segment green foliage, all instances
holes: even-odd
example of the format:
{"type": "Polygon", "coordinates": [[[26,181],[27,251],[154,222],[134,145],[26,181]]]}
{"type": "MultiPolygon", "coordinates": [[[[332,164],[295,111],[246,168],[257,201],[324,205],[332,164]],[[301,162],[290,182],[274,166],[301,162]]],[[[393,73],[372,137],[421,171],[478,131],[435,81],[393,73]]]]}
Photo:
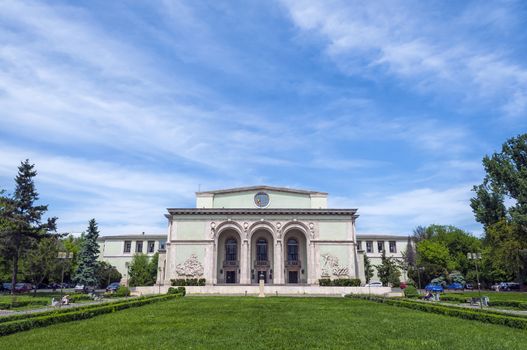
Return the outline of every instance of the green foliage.
{"type": "Polygon", "coordinates": [[[15,179],[16,186],[13,196],[6,196],[3,191],[0,194],[0,254],[4,261],[10,261],[12,270],[11,281],[13,286],[16,285],[19,266],[19,259],[23,256],[26,251],[30,250],[34,243],[44,237],[49,236],[50,232],[55,231],[57,218],[49,218],[46,222],[42,222],[43,215],[48,210],[47,205],[36,205],[39,198],[33,179],[37,174],[33,164],[26,159],[18,168],[18,173],[15,179]]]}
{"type": "Polygon", "coordinates": [[[140,286],[151,286],[155,284],[157,273],[157,252],[150,261],[148,256],[139,252],[138,254],[135,254],[129,267],[129,284],[131,287],[140,286]]]}
{"type": "Polygon", "coordinates": [[[97,284],[101,289],[113,282],[118,282],[121,280],[122,276],[116,268],[108,263],[104,261],[98,261],[96,264],[97,267],[96,272],[97,280],[97,284]]]}
{"type": "Polygon", "coordinates": [[[322,286],[350,286],[357,287],[361,285],[361,280],[357,278],[339,278],[334,280],[328,279],[319,279],[319,285],[322,286]]]}
{"type": "Polygon", "coordinates": [[[33,243],[32,249],[25,254],[23,262],[23,269],[28,280],[37,285],[48,279],[53,275],[60,276],[61,265],[62,261],[57,261],[57,255],[61,246],[60,241],[58,236],[49,236],[33,243]]]}
{"type": "Polygon", "coordinates": [[[171,279],[171,285],[174,286],[203,286],[207,283],[205,278],[199,278],[201,279],[195,278],[190,278],[188,279],[171,279]]]}
{"type": "Polygon", "coordinates": [[[99,233],[95,219],[90,219],[88,229],[84,236],[83,242],[80,248],[78,259],[78,266],[74,278],[77,283],[87,286],[95,286],[98,284],[97,271],[97,260],[99,253],[99,247],[97,240],[99,233]]]}
{"type": "Polygon", "coordinates": [[[0,322],[0,336],[6,335],[39,327],[42,327],[54,324],[91,318],[98,315],[109,313],[129,308],[136,307],[160,301],[169,300],[175,296],[170,295],[159,296],[143,298],[139,298],[127,301],[118,301],[118,302],[75,309],[63,309],[63,311],[53,311],[49,313],[41,313],[34,315],[29,314],[24,318],[18,318],[12,321],[0,322]]]}
{"type": "Polygon", "coordinates": [[[527,133],[509,139],[503,144],[501,152],[483,158],[483,164],[486,174],[481,185],[474,186],[475,197],[471,199],[471,206],[477,221],[484,225],[488,259],[485,265],[485,278],[504,274],[521,282],[525,279],[527,272],[527,133]],[[510,207],[505,207],[506,199],[513,203],[510,207]]]}
{"type": "Polygon", "coordinates": [[[180,296],[184,296],[186,295],[186,291],[185,287],[181,287],[173,288],[175,287],[170,287],[168,290],[167,294],[174,294],[180,296]]]}
{"type": "Polygon", "coordinates": [[[527,329],[527,318],[517,317],[511,315],[501,314],[494,312],[481,311],[479,310],[475,311],[470,309],[455,307],[451,307],[429,303],[424,303],[419,301],[401,300],[371,296],[350,295],[351,298],[358,298],[370,300],[391,305],[413,309],[427,312],[456,317],[469,320],[474,320],[486,323],[496,324],[514,328],[527,329]]]}
{"type": "Polygon", "coordinates": [[[117,289],[115,293],[114,293],[116,297],[126,297],[130,296],[131,293],[129,288],[125,286],[120,285],[117,289]]]}
{"type": "Polygon", "coordinates": [[[419,294],[416,288],[412,285],[408,285],[404,290],[404,293],[405,297],[410,298],[415,298],[419,296],[419,294]]]}
{"type": "Polygon", "coordinates": [[[365,275],[366,283],[369,283],[374,274],[374,270],[369,259],[365,254],[364,257],[364,271],[365,275]]]}
{"type": "Polygon", "coordinates": [[[377,274],[381,282],[386,286],[390,284],[397,287],[400,283],[400,275],[399,264],[397,260],[391,257],[387,257],[384,249],[381,258],[381,264],[375,266],[377,269],[377,274]]]}

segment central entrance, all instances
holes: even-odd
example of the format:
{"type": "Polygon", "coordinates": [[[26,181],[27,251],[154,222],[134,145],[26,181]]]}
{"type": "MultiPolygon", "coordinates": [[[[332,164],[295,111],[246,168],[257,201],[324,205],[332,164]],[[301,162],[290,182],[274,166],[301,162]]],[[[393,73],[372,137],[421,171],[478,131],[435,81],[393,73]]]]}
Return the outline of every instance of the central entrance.
{"type": "Polygon", "coordinates": [[[231,284],[237,283],[236,282],[236,272],[234,271],[226,271],[226,283],[231,284]]]}
{"type": "Polygon", "coordinates": [[[290,283],[294,283],[294,284],[298,283],[298,271],[289,271],[288,276],[288,282],[290,283]]]}
{"type": "Polygon", "coordinates": [[[258,229],[252,234],[251,239],[251,283],[258,284],[261,276],[262,276],[265,283],[273,283],[273,265],[274,261],[273,256],[274,252],[273,245],[273,236],[267,229],[258,229]]]}

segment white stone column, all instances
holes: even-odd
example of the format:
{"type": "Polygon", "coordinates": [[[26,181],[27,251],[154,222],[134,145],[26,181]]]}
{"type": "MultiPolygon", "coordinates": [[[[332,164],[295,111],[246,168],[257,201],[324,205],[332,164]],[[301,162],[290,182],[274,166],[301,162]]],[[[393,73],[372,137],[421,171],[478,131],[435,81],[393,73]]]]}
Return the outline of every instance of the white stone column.
{"type": "Polygon", "coordinates": [[[212,284],[215,285],[217,284],[217,260],[218,249],[216,241],[215,241],[212,246],[213,251],[212,258],[213,256],[212,263],[212,284]]]}
{"type": "Polygon", "coordinates": [[[313,285],[311,284],[316,284],[316,267],[315,246],[314,242],[310,241],[309,240],[308,253],[307,262],[308,266],[307,271],[308,269],[308,284],[313,285]]]}
{"type": "Polygon", "coordinates": [[[240,284],[249,284],[250,282],[250,274],[249,253],[248,242],[247,240],[243,240],[241,245],[240,260],[240,284]]]}
{"type": "Polygon", "coordinates": [[[281,240],[277,240],[275,245],[274,254],[273,278],[274,285],[275,284],[284,284],[283,271],[284,268],[282,242],[281,240]]]}

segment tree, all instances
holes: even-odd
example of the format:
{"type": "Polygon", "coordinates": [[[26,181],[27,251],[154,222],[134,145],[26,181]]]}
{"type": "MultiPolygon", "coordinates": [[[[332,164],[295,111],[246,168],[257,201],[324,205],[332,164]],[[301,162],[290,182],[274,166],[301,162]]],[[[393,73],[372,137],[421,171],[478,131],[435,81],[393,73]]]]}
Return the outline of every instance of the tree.
{"type": "Polygon", "coordinates": [[[129,284],[131,287],[140,286],[145,286],[149,284],[151,280],[151,276],[149,266],[149,260],[147,255],[140,253],[134,255],[129,267],[129,284]]]}
{"type": "Polygon", "coordinates": [[[527,247],[527,133],[507,140],[502,146],[501,152],[497,152],[492,155],[483,157],[483,164],[486,174],[481,185],[474,186],[475,197],[471,198],[471,206],[477,221],[483,224],[485,232],[485,242],[489,250],[489,255],[503,262],[496,262],[492,268],[496,272],[501,270],[507,274],[511,274],[520,282],[527,271],[526,265],[527,247]],[[508,208],[505,203],[512,203],[508,208]]]}
{"type": "Polygon", "coordinates": [[[154,254],[150,260],[147,255],[139,253],[141,254],[135,254],[129,267],[129,275],[130,277],[129,284],[131,287],[140,286],[149,286],[154,285],[156,281],[158,261],[158,253],[154,254]]]}
{"type": "Polygon", "coordinates": [[[57,261],[57,256],[60,245],[59,236],[52,236],[44,238],[39,241],[34,243],[34,247],[24,256],[24,263],[23,265],[26,277],[29,278],[32,283],[37,286],[50,277],[54,273],[61,269],[57,261]]]}
{"type": "Polygon", "coordinates": [[[75,282],[87,286],[96,286],[98,283],[96,272],[97,266],[97,260],[99,253],[99,247],[97,240],[99,233],[96,221],[94,218],[89,221],[88,229],[84,235],[84,239],[80,248],[78,259],[78,266],[74,278],[75,282]]]}
{"type": "Polygon", "coordinates": [[[97,264],[96,275],[98,280],[97,285],[102,288],[113,282],[119,282],[122,277],[121,273],[115,267],[104,261],[98,261],[97,264]]]}
{"type": "Polygon", "coordinates": [[[42,223],[42,217],[48,209],[47,205],[35,205],[39,198],[33,179],[37,174],[33,163],[32,165],[27,158],[18,168],[18,173],[15,179],[16,186],[14,195],[10,196],[2,195],[0,199],[0,247],[2,256],[7,260],[11,261],[12,272],[11,281],[13,295],[19,269],[19,262],[20,258],[32,245],[36,241],[49,236],[52,232],[56,230],[56,222],[57,218],[48,218],[46,223],[42,223]]]}
{"type": "Polygon", "coordinates": [[[390,257],[386,257],[385,249],[383,250],[381,258],[381,264],[376,266],[377,270],[377,274],[381,282],[385,285],[391,284],[391,285],[395,286],[399,285],[400,281],[400,273],[398,263],[396,259],[390,257]]]}
{"type": "Polygon", "coordinates": [[[368,257],[365,254],[364,256],[364,268],[366,283],[369,283],[374,274],[373,266],[372,266],[370,261],[368,257]]]}

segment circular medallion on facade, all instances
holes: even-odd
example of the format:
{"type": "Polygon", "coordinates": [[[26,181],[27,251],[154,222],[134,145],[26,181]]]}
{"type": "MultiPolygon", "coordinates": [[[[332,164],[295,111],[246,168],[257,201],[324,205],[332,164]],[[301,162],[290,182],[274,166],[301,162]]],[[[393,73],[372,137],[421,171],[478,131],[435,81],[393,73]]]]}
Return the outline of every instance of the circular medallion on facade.
{"type": "Polygon", "coordinates": [[[255,195],[254,200],[256,205],[261,208],[267,207],[269,204],[269,196],[267,193],[263,192],[259,192],[255,195]]]}

